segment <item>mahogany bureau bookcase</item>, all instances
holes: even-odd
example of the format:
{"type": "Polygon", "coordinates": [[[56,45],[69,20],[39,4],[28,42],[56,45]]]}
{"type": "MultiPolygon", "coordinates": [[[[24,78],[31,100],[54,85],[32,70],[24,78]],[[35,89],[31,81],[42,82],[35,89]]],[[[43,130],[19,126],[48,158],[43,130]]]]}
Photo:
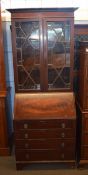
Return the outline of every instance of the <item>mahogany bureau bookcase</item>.
{"type": "Polygon", "coordinates": [[[74,12],[75,8],[57,8],[45,9],[10,9],[11,15],[12,27],[12,35],[13,57],[14,67],[15,89],[16,92],[15,97],[14,120],[15,145],[16,165],[17,169],[21,169],[25,165],[32,162],[52,162],[52,161],[75,164],[75,152],[76,130],[76,120],[75,103],[73,91],[73,69],[74,47],[74,12]]]}
{"type": "Polygon", "coordinates": [[[79,137],[80,135],[80,141],[78,138],[78,142],[81,144],[78,144],[78,150],[80,150],[79,155],[79,164],[80,166],[85,165],[87,164],[88,166],[88,41],[82,41],[80,42],[79,43],[79,61],[80,65],[79,70],[79,90],[77,96],[78,115],[78,129],[79,127],[78,132],[79,137]]]}

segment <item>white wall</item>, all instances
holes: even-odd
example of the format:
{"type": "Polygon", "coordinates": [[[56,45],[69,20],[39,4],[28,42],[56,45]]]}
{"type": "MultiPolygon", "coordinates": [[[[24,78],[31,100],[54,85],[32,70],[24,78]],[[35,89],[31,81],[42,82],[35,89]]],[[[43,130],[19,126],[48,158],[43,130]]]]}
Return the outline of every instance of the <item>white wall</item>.
{"type": "Polygon", "coordinates": [[[1,0],[2,4],[2,7],[6,9],[11,8],[41,8],[46,7],[44,8],[51,7],[78,7],[80,8],[76,11],[75,12],[75,22],[76,24],[78,20],[78,23],[81,23],[81,21],[84,21],[84,23],[88,23],[88,0],[1,0]]]}

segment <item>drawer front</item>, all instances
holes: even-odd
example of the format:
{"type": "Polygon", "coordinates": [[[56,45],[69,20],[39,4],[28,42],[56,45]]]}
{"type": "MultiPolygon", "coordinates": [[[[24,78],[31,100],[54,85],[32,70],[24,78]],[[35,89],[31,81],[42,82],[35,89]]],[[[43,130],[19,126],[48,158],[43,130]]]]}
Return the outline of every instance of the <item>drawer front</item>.
{"type": "Polygon", "coordinates": [[[75,140],[73,139],[68,139],[70,140],[64,139],[37,139],[39,140],[34,139],[34,140],[32,139],[30,140],[25,140],[27,141],[21,140],[16,140],[15,147],[16,145],[16,149],[57,149],[57,150],[59,149],[64,150],[68,148],[69,146],[69,148],[72,147],[75,151],[75,140]]]}
{"type": "Polygon", "coordinates": [[[41,130],[25,130],[27,131],[23,130],[19,132],[15,132],[15,140],[18,139],[26,139],[24,140],[29,139],[33,139],[48,138],[70,138],[75,137],[75,130],[71,129],[44,129],[46,130],[43,129],[41,130]]]}
{"type": "Polygon", "coordinates": [[[64,120],[60,119],[61,120],[37,120],[23,121],[16,121],[15,119],[14,124],[14,128],[15,130],[30,129],[40,129],[55,128],[74,128],[76,124],[76,121],[74,120],[66,120],[68,119],[64,120]]]}
{"type": "Polygon", "coordinates": [[[88,79],[86,85],[87,85],[87,89],[85,93],[87,94],[85,98],[85,107],[84,105],[85,109],[88,109],[88,79]]]}
{"type": "Polygon", "coordinates": [[[83,126],[83,131],[88,131],[88,113],[87,115],[86,113],[87,117],[84,117],[82,122],[83,126]]]}
{"type": "Polygon", "coordinates": [[[88,145],[88,133],[84,133],[86,134],[83,134],[82,139],[82,143],[80,144],[84,145],[88,145]]]}
{"type": "Polygon", "coordinates": [[[88,161],[88,146],[82,146],[81,149],[81,159],[87,159],[88,161]]]}
{"type": "Polygon", "coordinates": [[[30,150],[32,151],[28,150],[16,150],[16,160],[19,161],[45,161],[60,160],[64,160],[62,161],[67,160],[74,160],[75,158],[75,151],[69,148],[69,149],[65,151],[66,152],[59,150],[61,151],[57,150],[30,150]]]}

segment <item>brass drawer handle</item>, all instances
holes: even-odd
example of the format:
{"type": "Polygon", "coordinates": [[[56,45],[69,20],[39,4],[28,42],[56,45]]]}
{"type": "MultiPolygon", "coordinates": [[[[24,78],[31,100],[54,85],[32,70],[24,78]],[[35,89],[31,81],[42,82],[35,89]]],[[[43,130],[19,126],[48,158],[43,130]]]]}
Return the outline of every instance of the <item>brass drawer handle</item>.
{"type": "Polygon", "coordinates": [[[27,133],[24,135],[25,139],[29,138],[28,137],[28,134],[27,133]]]}
{"type": "Polygon", "coordinates": [[[62,149],[63,148],[64,148],[65,145],[63,141],[61,144],[62,149]]]}
{"type": "Polygon", "coordinates": [[[29,148],[29,144],[27,143],[25,143],[25,148],[29,148]]]}
{"type": "Polygon", "coordinates": [[[66,127],[64,122],[63,124],[62,122],[61,127],[64,128],[66,127]]]}
{"type": "Polygon", "coordinates": [[[64,159],[64,154],[61,154],[61,158],[64,159]]]}
{"type": "Polygon", "coordinates": [[[27,159],[29,159],[30,155],[29,157],[29,154],[26,154],[25,157],[27,159]]]}
{"type": "Polygon", "coordinates": [[[88,48],[86,48],[86,52],[88,52],[88,48]]]}
{"type": "Polygon", "coordinates": [[[65,133],[61,133],[61,137],[64,138],[65,137],[65,133]]]}
{"type": "Polygon", "coordinates": [[[24,125],[24,129],[28,129],[28,124],[26,122],[24,125]]]}
{"type": "Polygon", "coordinates": [[[86,66],[85,72],[86,70],[85,74],[85,78],[88,79],[88,68],[86,66]]]}

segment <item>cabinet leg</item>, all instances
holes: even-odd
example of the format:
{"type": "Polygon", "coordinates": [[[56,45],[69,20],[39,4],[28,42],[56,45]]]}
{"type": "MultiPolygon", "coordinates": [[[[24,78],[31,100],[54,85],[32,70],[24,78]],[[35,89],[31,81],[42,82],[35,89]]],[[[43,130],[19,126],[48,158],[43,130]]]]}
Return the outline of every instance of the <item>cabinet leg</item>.
{"type": "Polygon", "coordinates": [[[75,163],[71,164],[71,168],[74,169],[78,168],[77,167],[77,165],[78,164],[75,163]]]}
{"type": "Polygon", "coordinates": [[[87,162],[85,161],[86,162],[82,161],[84,162],[79,162],[78,165],[78,169],[81,170],[88,169],[88,160],[87,162]]]}
{"type": "Polygon", "coordinates": [[[23,164],[20,163],[16,163],[16,170],[22,170],[23,168],[23,164]]]}

